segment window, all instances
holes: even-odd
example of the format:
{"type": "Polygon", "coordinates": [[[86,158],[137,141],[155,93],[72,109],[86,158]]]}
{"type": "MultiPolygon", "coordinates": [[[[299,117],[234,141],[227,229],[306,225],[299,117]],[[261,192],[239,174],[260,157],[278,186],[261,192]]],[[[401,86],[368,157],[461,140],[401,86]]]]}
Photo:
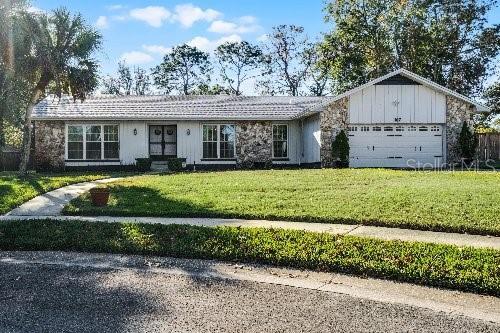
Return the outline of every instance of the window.
{"type": "Polygon", "coordinates": [[[366,132],[370,131],[370,127],[368,126],[361,126],[361,130],[362,132],[366,132]]]}
{"type": "Polygon", "coordinates": [[[377,132],[375,131],[381,131],[382,130],[380,126],[375,126],[373,127],[373,131],[377,132]]]}
{"type": "Polygon", "coordinates": [[[83,159],[84,150],[83,127],[81,126],[68,126],[68,144],[67,142],[68,159],[83,159]]]}
{"type": "Polygon", "coordinates": [[[203,125],[203,158],[208,159],[233,159],[235,156],[235,129],[234,125],[203,125]]]}
{"type": "Polygon", "coordinates": [[[397,131],[395,132],[400,132],[404,131],[404,127],[402,126],[396,126],[395,130],[397,131]]]}
{"type": "Polygon", "coordinates": [[[348,129],[348,131],[353,131],[353,132],[357,131],[357,126],[349,126],[348,129]]]}
{"type": "Polygon", "coordinates": [[[384,131],[393,131],[393,127],[391,126],[385,126],[384,129],[384,131]]]}
{"type": "Polygon", "coordinates": [[[426,126],[421,126],[419,127],[419,131],[425,132],[423,131],[428,131],[428,127],[426,126]]]}
{"type": "Polygon", "coordinates": [[[288,125],[273,125],[273,158],[288,158],[288,125]]]}
{"type": "Polygon", "coordinates": [[[68,160],[91,160],[114,159],[119,159],[119,138],[118,125],[93,125],[69,125],[67,129],[67,156],[68,160]]]}
{"type": "Polygon", "coordinates": [[[416,126],[410,126],[407,128],[409,129],[407,130],[411,132],[416,131],[417,127],[416,129],[416,126]]]}
{"type": "Polygon", "coordinates": [[[118,125],[104,125],[104,159],[119,159],[119,142],[118,125]]]}
{"type": "Polygon", "coordinates": [[[440,131],[440,127],[436,125],[433,125],[431,128],[431,132],[438,132],[440,131]]]}
{"type": "Polygon", "coordinates": [[[234,158],[235,152],[235,129],[233,125],[220,125],[220,158],[234,158]]]}

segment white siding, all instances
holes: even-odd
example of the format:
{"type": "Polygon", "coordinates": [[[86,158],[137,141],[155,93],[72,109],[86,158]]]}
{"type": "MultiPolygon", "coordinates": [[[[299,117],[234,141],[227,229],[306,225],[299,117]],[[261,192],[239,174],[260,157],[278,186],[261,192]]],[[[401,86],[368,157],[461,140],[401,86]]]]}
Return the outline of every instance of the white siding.
{"type": "Polygon", "coordinates": [[[422,85],[373,85],[355,93],[349,97],[349,122],[353,124],[371,124],[396,123],[395,118],[401,118],[400,123],[445,123],[446,102],[443,94],[422,85]]]}
{"type": "Polygon", "coordinates": [[[303,156],[302,163],[316,163],[320,162],[320,122],[319,115],[317,115],[304,119],[303,124],[302,136],[303,144],[303,156]]]}
{"type": "Polygon", "coordinates": [[[149,156],[148,137],[148,128],[144,122],[121,122],[119,124],[120,156],[121,164],[126,165],[131,165],[136,163],[136,158],[144,158],[149,156]],[[134,135],[134,129],[137,129],[137,135],[134,135]]]}

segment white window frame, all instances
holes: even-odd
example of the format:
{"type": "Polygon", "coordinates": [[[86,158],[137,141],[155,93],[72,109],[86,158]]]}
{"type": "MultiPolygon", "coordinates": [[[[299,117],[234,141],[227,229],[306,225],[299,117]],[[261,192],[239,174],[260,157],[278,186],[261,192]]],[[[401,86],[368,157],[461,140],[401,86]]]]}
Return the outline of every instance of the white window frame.
{"type": "Polygon", "coordinates": [[[204,123],[201,127],[201,156],[202,160],[236,160],[236,125],[231,123],[220,123],[214,124],[216,123],[204,123]],[[234,129],[235,135],[233,143],[233,156],[235,157],[231,158],[221,157],[220,148],[221,141],[221,137],[220,132],[221,126],[232,126],[234,129]],[[204,127],[206,126],[216,126],[217,144],[217,157],[211,157],[205,158],[204,155],[203,148],[203,144],[206,142],[216,142],[214,141],[205,141],[203,136],[204,132],[204,127]]]}
{"type": "Polygon", "coordinates": [[[289,141],[290,134],[289,129],[289,125],[285,123],[275,123],[277,124],[272,124],[272,158],[275,159],[288,159],[289,157],[290,144],[289,146],[290,139],[289,141]],[[286,126],[287,134],[286,143],[287,147],[286,152],[286,156],[277,157],[275,156],[274,145],[274,126],[286,126]]]}
{"type": "Polygon", "coordinates": [[[120,128],[119,124],[113,123],[76,123],[74,124],[70,123],[65,125],[65,160],[70,161],[119,161],[121,158],[111,159],[104,159],[104,126],[118,126],[118,155],[120,155],[120,128]],[[87,159],[86,155],[86,146],[87,142],[86,133],[86,126],[100,126],[101,130],[101,159],[87,159]],[[68,132],[69,127],[82,127],[83,131],[83,159],[69,159],[68,154],[68,132]]]}

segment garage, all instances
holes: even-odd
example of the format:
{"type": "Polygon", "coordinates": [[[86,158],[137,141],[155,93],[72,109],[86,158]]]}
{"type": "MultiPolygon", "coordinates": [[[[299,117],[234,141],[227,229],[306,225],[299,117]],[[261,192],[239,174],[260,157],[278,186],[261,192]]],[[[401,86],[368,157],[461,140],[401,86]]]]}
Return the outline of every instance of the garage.
{"type": "Polygon", "coordinates": [[[443,126],[439,124],[388,124],[372,125],[354,124],[349,127],[350,161],[350,167],[379,167],[402,168],[432,168],[441,165],[443,157],[443,126]]]}
{"type": "Polygon", "coordinates": [[[441,92],[402,75],[396,75],[361,88],[349,95],[349,123],[348,130],[350,150],[350,167],[420,168],[435,168],[441,166],[444,161],[444,132],[446,121],[446,96],[441,92]]]}

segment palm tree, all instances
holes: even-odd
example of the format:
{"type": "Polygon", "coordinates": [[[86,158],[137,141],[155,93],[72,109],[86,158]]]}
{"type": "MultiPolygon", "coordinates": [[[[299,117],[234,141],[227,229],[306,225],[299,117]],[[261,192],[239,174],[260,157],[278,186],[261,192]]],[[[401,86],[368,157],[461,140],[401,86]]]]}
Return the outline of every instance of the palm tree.
{"type": "Polygon", "coordinates": [[[87,24],[80,14],[74,15],[64,8],[55,10],[50,15],[25,13],[20,23],[19,36],[15,51],[15,65],[16,75],[20,75],[30,83],[23,132],[23,152],[19,171],[21,175],[26,174],[29,158],[31,139],[31,117],[34,106],[48,94],[52,93],[60,97],[64,94],[70,94],[75,99],[84,100],[87,94],[93,91],[98,86],[98,64],[92,57],[95,52],[100,49],[102,37],[97,31],[87,24]]]}

